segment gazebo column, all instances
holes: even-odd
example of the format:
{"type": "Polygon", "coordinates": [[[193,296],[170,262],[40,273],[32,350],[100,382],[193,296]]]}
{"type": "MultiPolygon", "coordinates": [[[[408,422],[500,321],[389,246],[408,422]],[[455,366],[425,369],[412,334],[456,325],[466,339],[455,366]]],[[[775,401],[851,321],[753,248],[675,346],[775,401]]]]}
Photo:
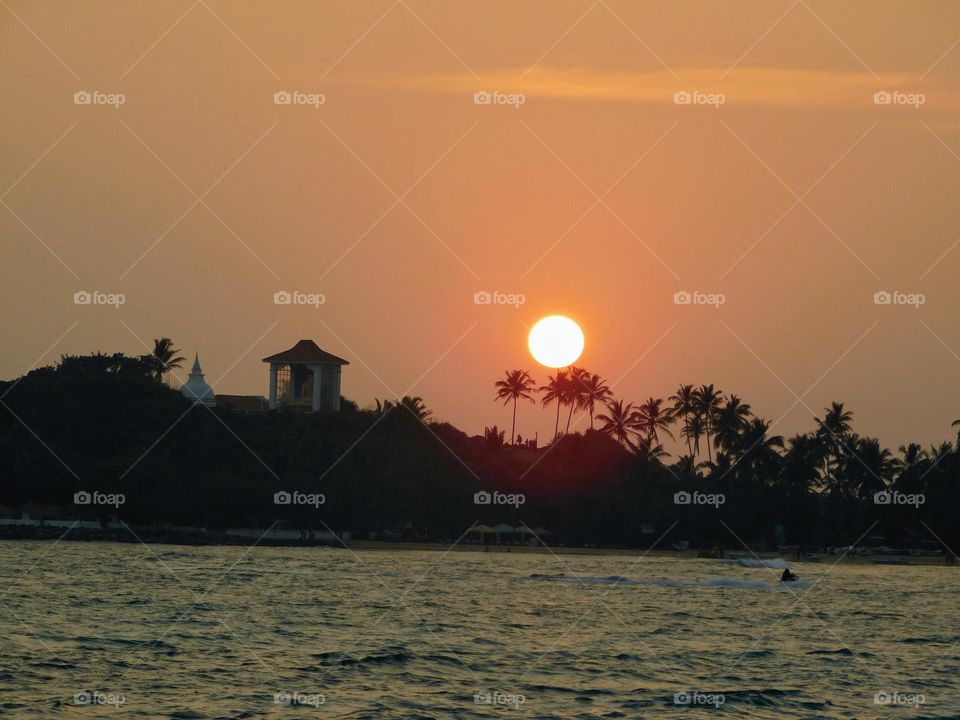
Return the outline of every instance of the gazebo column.
{"type": "Polygon", "coordinates": [[[328,366],[333,377],[333,381],[331,384],[331,396],[328,403],[333,411],[340,411],[341,385],[341,367],[338,365],[328,366]]]}
{"type": "Polygon", "coordinates": [[[269,370],[269,409],[276,409],[278,405],[278,390],[277,386],[278,378],[278,366],[271,362],[269,370]]]}
{"type": "Polygon", "coordinates": [[[312,398],[312,411],[317,412],[321,409],[322,387],[322,365],[311,365],[310,368],[313,373],[312,398]]]}

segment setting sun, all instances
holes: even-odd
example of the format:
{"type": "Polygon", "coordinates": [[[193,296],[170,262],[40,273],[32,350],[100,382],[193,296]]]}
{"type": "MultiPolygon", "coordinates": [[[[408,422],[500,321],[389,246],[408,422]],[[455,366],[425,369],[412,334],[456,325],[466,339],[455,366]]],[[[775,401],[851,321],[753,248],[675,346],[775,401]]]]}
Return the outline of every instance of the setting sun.
{"type": "Polygon", "coordinates": [[[579,326],[572,319],[557,315],[544,318],[537,322],[531,330],[528,339],[528,346],[535,360],[545,366],[554,368],[567,367],[579,358],[584,348],[584,336],[579,326]]]}

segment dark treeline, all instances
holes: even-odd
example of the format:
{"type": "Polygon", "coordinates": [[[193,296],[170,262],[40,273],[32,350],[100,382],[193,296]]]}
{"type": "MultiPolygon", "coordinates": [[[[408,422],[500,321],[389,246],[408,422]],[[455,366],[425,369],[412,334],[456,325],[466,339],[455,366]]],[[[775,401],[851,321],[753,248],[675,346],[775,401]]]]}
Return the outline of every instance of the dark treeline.
{"type": "Polygon", "coordinates": [[[959,453],[953,442],[927,449],[911,444],[893,453],[853,430],[853,414],[838,402],[828,407],[810,432],[787,439],[770,433],[770,423],[755,416],[747,404],[710,386],[681,386],[673,397],[634,404],[613,398],[601,377],[579,369],[558,372],[540,389],[526,371],[513,371],[497,384],[495,396],[509,404],[538,398],[555,412],[556,439],[545,448],[534,449],[492,426],[481,438],[434,419],[419,397],[387,400],[365,410],[344,399],[341,412],[309,414],[281,411],[247,414],[192,404],[161,380],[178,359],[171,344],[162,353],[135,359],[121,354],[63,358],[56,366],[36,369],[16,381],[0,382],[0,502],[6,515],[26,509],[73,518],[117,517],[130,524],[208,527],[267,527],[278,520],[287,527],[395,533],[409,539],[455,540],[476,521],[547,527],[561,543],[645,547],[676,522],[663,544],[686,539],[693,545],[770,547],[784,543],[812,546],[846,546],[866,534],[884,537],[886,545],[917,547],[938,537],[952,548],[960,545],[957,516],[960,510],[959,453]],[[72,504],[75,492],[123,493],[126,502],[119,508],[72,504]],[[474,493],[481,489],[525,495],[522,506],[474,505],[474,493]],[[275,492],[323,493],[326,501],[318,507],[274,504],[275,492]],[[691,497],[723,497],[722,504],[677,503],[680,491],[691,497]],[[675,458],[666,454],[661,439],[674,436],[685,454],[675,458]],[[590,425],[580,434],[573,414],[579,410],[590,425]]]}

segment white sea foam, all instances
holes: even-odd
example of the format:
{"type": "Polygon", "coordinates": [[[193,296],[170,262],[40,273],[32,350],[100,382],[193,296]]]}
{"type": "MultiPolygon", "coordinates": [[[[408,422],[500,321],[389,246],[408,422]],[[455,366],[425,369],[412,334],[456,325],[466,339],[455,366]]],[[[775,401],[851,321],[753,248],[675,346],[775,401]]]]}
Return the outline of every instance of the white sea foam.
{"type": "Polygon", "coordinates": [[[735,562],[741,567],[750,568],[765,568],[784,569],[788,568],[787,562],[779,558],[768,559],[748,558],[737,558],[735,562]]]}

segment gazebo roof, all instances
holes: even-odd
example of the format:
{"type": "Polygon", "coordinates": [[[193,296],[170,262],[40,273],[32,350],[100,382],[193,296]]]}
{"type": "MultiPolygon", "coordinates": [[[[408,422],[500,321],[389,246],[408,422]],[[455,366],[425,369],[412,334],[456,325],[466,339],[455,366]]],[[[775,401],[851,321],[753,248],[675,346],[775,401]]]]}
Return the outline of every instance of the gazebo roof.
{"type": "Polygon", "coordinates": [[[350,362],[323,350],[310,339],[302,339],[292,347],[279,353],[263,358],[263,362],[272,362],[312,363],[346,365],[350,362]]]}

